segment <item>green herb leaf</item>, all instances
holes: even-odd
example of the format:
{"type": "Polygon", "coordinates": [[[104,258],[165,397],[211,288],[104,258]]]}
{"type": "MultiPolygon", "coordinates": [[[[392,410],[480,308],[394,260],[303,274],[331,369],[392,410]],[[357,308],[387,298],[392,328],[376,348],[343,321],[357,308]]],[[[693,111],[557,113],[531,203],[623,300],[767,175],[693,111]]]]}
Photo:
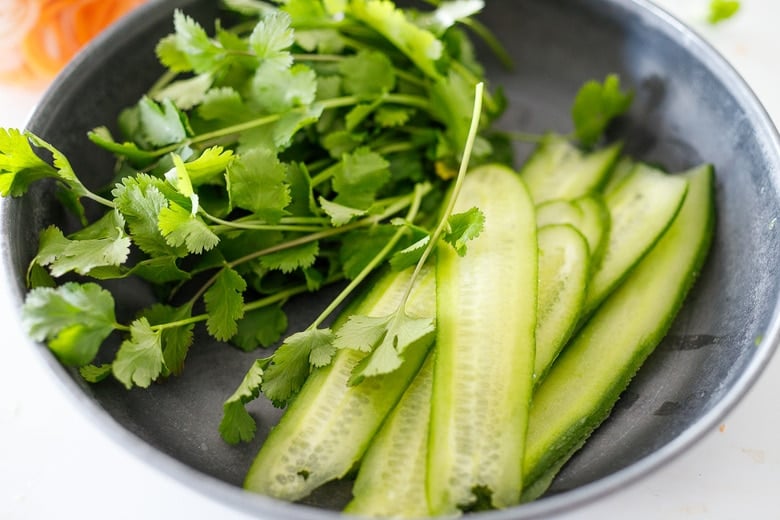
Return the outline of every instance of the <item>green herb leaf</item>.
{"type": "Polygon", "coordinates": [[[257,359],[252,365],[236,390],[223,404],[223,417],[219,426],[219,431],[223,439],[230,444],[236,444],[241,441],[248,442],[253,438],[256,430],[256,423],[246,410],[245,405],[258,397],[264,377],[264,370],[268,363],[266,359],[257,359]]]}
{"type": "Polygon", "coordinates": [[[58,171],[36,155],[31,146],[28,137],[17,129],[10,129],[0,128],[0,195],[18,197],[24,195],[31,184],[43,178],[58,178],[58,171]]]}
{"type": "Polygon", "coordinates": [[[247,152],[235,158],[228,166],[227,170],[228,190],[232,206],[249,210],[268,222],[275,223],[286,214],[285,208],[291,202],[290,189],[287,183],[287,169],[278,159],[275,153],[266,149],[256,149],[247,152]]]}
{"type": "Polygon", "coordinates": [[[467,242],[479,236],[484,227],[485,218],[483,213],[478,208],[474,207],[465,212],[451,215],[449,219],[449,230],[443,235],[443,239],[454,247],[459,256],[465,256],[467,249],[467,242]]]}
{"type": "Polygon", "coordinates": [[[83,379],[90,383],[97,383],[105,379],[112,374],[112,363],[105,363],[107,364],[95,365],[93,364],[85,365],[79,368],[79,372],[83,379]]]}
{"type": "Polygon", "coordinates": [[[615,75],[608,75],[602,84],[592,80],[585,83],[580,89],[576,95],[572,109],[572,115],[576,137],[584,147],[591,147],[600,139],[610,122],[616,117],[626,112],[632,103],[633,94],[621,91],[620,79],[615,75]]]}
{"type": "Polygon", "coordinates": [[[92,362],[101,344],[115,328],[114,300],[110,292],[93,283],[79,284],[71,281],[56,288],[41,287],[29,291],[22,309],[22,325],[30,337],[37,341],[47,340],[51,349],[64,364],[79,366],[92,362]]]}
{"type": "Polygon", "coordinates": [[[339,62],[339,71],[343,77],[343,84],[347,93],[354,95],[361,99],[373,100],[377,97],[389,92],[395,88],[396,79],[393,65],[385,53],[372,50],[362,50],[356,54],[345,58],[339,62]]]}
{"type": "Polygon", "coordinates": [[[153,256],[184,256],[185,252],[183,248],[171,245],[162,234],[158,226],[160,212],[168,206],[168,200],[160,189],[161,180],[145,174],[139,174],[133,177],[125,177],[112,191],[115,207],[123,216],[127,223],[132,240],[142,251],[153,256]]]}
{"type": "Polygon", "coordinates": [[[199,218],[186,209],[172,202],[168,207],[162,208],[159,213],[158,222],[158,228],[169,245],[173,247],[186,246],[187,251],[197,254],[211,250],[219,243],[219,237],[199,218]]]}
{"type": "Polygon", "coordinates": [[[146,318],[142,317],[130,324],[130,338],[123,341],[112,364],[112,371],[115,377],[128,389],[137,386],[145,389],[163,373],[164,361],[160,330],[154,331],[146,318]]]}
{"type": "Polygon", "coordinates": [[[287,329],[288,325],[287,315],[278,304],[265,307],[247,312],[237,323],[237,332],[230,341],[244,351],[252,351],[259,347],[269,347],[278,341],[287,329]]]}
{"type": "Polygon", "coordinates": [[[431,32],[417,26],[406,17],[405,13],[391,2],[379,0],[356,0],[349,3],[350,14],[374,29],[385,37],[398,49],[402,52],[423,72],[432,79],[439,76],[437,62],[443,55],[443,44],[431,32]]]}
{"type": "Polygon", "coordinates": [[[737,0],[711,0],[710,2],[708,18],[707,19],[709,23],[716,24],[731,18],[738,12],[741,6],[741,2],[737,0]]]}
{"type": "Polygon", "coordinates": [[[246,280],[232,268],[223,268],[217,276],[213,284],[204,295],[204,300],[208,314],[207,327],[209,334],[221,341],[226,341],[235,335],[238,329],[237,322],[244,314],[244,305],[243,292],[247,289],[246,280]]]}
{"type": "Polygon", "coordinates": [[[365,378],[390,373],[402,365],[404,351],[418,341],[431,339],[435,329],[434,320],[430,318],[413,318],[402,311],[382,317],[351,316],[337,332],[335,344],[335,348],[350,348],[371,352],[354,367],[349,384],[354,385],[361,383],[365,378]]]}
{"type": "MultiPolygon", "coordinates": [[[[170,326],[161,329],[161,340],[164,365],[172,375],[181,375],[187,354],[193,342],[193,335],[194,323],[184,323],[176,326],[170,326]]],[[[152,326],[156,325],[171,324],[189,319],[192,315],[192,307],[188,305],[175,307],[158,303],[143,311],[142,316],[146,318],[152,326]]]]}
{"type": "Polygon", "coordinates": [[[89,274],[91,270],[97,267],[112,266],[119,266],[125,262],[129,254],[131,241],[124,233],[124,220],[118,212],[110,211],[94,224],[77,234],[71,235],[72,239],[66,238],[56,226],[50,226],[41,233],[39,244],[39,252],[33,261],[43,266],[49,266],[52,276],[59,277],[69,272],[75,272],[79,274],[89,274]],[[90,238],[96,236],[104,238],[90,238]]]}
{"type": "Polygon", "coordinates": [[[345,225],[357,217],[366,214],[365,210],[349,207],[328,200],[321,196],[319,199],[320,206],[325,213],[330,218],[332,225],[337,227],[345,225]]]}
{"type": "Polygon", "coordinates": [[[297,394],[310,372],[313,364],[322,365],[324,360],[334,354],[333,333],[329,328],[323,329],[313,328],[290,335],[276,351],[273,357],[273,362],[266,368],[262,388],[263,393],[278,407],[284,407],[289,400],[297,394]]]}
{"type": "Polygon", "coordinates": [[[319,252],[319,245],[317,241],[305,243],[300,245],[264,255],[260,257],[260,263],[265,269],[274,270],[279,270],[285,273],[291,273],[297,269],[301,269],[309,267],[313,265],[319,252]]]}
{"type": "Polygon", "coordinates": [[[284,12],[276,11],[268,14],[258,22],[249,38],[249,43],[256,56],[265,64],[269,64],[278,69],[288,69],[292,63],[292,57],[288,49],[294,42],[293,31],[290,27],[290,15],[284,12]]]}
{"type": "Polygon", "coordinates": [[[333,188],[338,194],[335,202],[345,206],[361,209],[366,209],[373,203],[377,192],[381,189],[390,178],[389,164],[381,155],[366,148],[361,148],[352,153],[344,154],[341,162],[334,172],[333,179],[333,188]]]}

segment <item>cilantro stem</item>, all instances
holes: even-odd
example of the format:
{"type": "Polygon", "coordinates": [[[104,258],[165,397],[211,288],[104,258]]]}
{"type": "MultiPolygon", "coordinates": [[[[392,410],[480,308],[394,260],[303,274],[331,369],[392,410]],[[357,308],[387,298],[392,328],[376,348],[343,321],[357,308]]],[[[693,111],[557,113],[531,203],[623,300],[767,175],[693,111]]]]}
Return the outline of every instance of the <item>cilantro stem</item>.
{"type": "Polygon", "coordinates": [[[352,230],[376,224],[386,219],[400,211],[404,208],[414,204],[418,197],[422,199],[433,187],[428,183],[415,184],[415,190],[409,195],[398,197],[397,201],[392,203],[380,214],[371,216],[342,226],[329,228],[293,239],[246,255],[237,259],[228,262],[202,285],[189,301],[190,306],[197,301],[216,280],[222,269],[232,268],[260,257],[273,253],[315,241],[345,233],[352,230]]]}
{"type": "Polygon", "coordinates": [[[484,84],[480,82],[476,85],[474,105],[471,122],[464,149],[463,157],[460,164],[459,170],[454,182],[447,205],[434,231],[413,272],[403,297],[401,307],[405,306],[417,278],[423,266],[435,247],[448,224],[449,217],[452,213],[466,173],[468,169],[471,154],[478,131],[482,105],[484,84]]]}
{"type": "Polygon", "coordinates": [[[270,224],[263,222],[246,222],[238,220],[230,221],[213,216],[201,208],[198,210],[202,216],[218,225],[211,229],[216,233],[223,231],[233,229],[255,230],[278,231],[309,232],[317,232],[327,227],[324,225],[315,225],[299,223],[290,223],[270,224]]]}
{"type": "MultiPolygon", "coordinates": [[[[247,303],[242,306],[244,312],[255,310],[268,306],[275,303],[282,302],[296,295],[306,292],[310,290],[307,284],[301,284],[278,292],[263,298],[247,303]]],[[[150,326],[156,331],[179,327],[208,320],[209,314],[205,313],[188,318],[150,326]]],[[[323,283],[328,284],[333,283],[342,279],[340,276],[327,278],[323,283]]],[[[129,330],[129,327],[122,326],[124,330],[129,330]]]]}
{"type": "MultiPolygon", "coordinates": [[[[330,303],[314,321],[309,326],[306,330],[311,330],[316,328],[337,308],[341,305],[344,301],[363,281],[366,277],[374,271],[377,267],[394,249],[406,230],[403,226],[399,226],[396,231],[387,243],[380,251],[360,272],[330,303]]],[[[419,184],[415,186],[414,195],[410,206],[406,216],[406,221],[413,222],[418,212],[424,193],[424,188],[419,184]]]]}

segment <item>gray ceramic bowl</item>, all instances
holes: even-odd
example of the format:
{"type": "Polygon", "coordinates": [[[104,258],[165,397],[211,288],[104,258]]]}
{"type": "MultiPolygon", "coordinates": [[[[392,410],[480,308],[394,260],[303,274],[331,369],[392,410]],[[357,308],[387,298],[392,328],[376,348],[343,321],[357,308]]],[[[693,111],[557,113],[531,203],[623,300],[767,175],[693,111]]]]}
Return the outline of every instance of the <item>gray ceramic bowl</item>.
{"type": "MultiPolygon", "coordinates": [[[[778,296],[780,281],[776,271],[780,240],[774,227],[780,210],[780,148],[774,127],[748,88],[724,60],[685,27],[644,0],[525,0],[517,2],[491,2],[483,18],[509,49],[518,66],[509,74],[487,58],[492,83],[504,85],[512,106],[502,124],[526,132],[569,129],[568,107],[581,82],[616,71],[637,93],[632,111],[614,130],[633,155],[677,171],[706,160],[716,165],[718,222],[711,256],[674,327],[625,392],[611,417],[562,471],[546,498],[511,510],[477,514],[484,519],[531,518],[571,509],[619,487],[667,461],[712,429],[753,383],[775,348],[778,340],[778,296]]],[[[222,442],[217,431],[223,399],[230,394],[254,357],[216,343],[203,336],[191,351],[185,375],[145,391],[127,392],[112,382],[88,386],[72,371],[61,367],[45,347],[31,343],[49,362],[53,373],[110,434],[151,463],[211,497],[268,519],[333,519],[349,495],[349,486],[335,484],[300,504],[288,504],[242,492],[239,482],[279,412],[259,401],[251,410],[259,420],[259,434],[253,443],[233,448],[222,442]]],[[[136,101],[161,72],[152,52],[157,39],[171,30],[171,11],[178,6],[205,22],[217,14],[214,0],[178,0],[149,3],[94,43],[56,81],[29,122],[29,128],[67,153],[78,171],[98,184],[110,178],[112,158],[98,151],[85,139],[86,130],[114,120],[119,109],[136,101]]],[[[3,289],[2,297],[22,303],[25,267],[35,254],[37,231],[61,216],[50,191],[39,189],[25,199],[2,202],[2,266],[18,284],[3,289]]],[[[308,323],[312,301],[296,301],[297,325],[308,323]]],[[[127,294],[127,305],[146,294],[141,286],[127,294]]]]}

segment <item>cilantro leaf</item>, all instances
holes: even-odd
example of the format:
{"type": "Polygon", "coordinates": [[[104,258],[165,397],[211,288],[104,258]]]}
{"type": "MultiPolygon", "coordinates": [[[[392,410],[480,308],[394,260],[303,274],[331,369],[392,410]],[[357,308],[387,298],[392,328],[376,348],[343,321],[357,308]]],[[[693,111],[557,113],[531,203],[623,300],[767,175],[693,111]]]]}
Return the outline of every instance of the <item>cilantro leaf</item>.
{"type": "Polygon", "coordinates": [[[337,331],[334,345],[337,349],[348,348],[371,352],[354,367],[349,383],[351,385],[358,384],[368,377],[389,373],[397,369],[403,363],[403,355],[407,348],[419,341],[427,341],[432,339],[435,328],[433,318],[412,318],[402,311],[381,317],[351,316],[337,331]]]}
{"type": "Polygon", "coordinates": [[[320,207],[330,219],[333,226],[342,226],[348,223],[357,217],[366,214],[365,210],[350,207],[330,201],[321,196],[319,199],[320,207]]]}
{"type": "Polygon", "coordinates": [[[212,146],[202,151],[198,157],[192,160],[188,160],[185,165],[187,171],[192,184],[196,186],[209,182],[213,182],[216,177],[221,178],[227,167],[234,157],[232,150],[219,146],[212,146]]]}
{"type": "Polygon", "coordinates": [[[92,268],[89,272],[89,276],[98,280],[122,279],[132,276],[137,276],[143,279],[156,284],[165,284],[171,282],[179,282],[191,279],[191,274],[179,268],[177,264],[178,257],[174,256],[159,256],[142,260],[131,267],[124,266],[103,266],[92,268]]]}
{"type": "Polygon", "coordinates": [[[188,110],[203,102],[206,94],[214,82],[214,77],[210,74],[200,74],[193,77],[175,81],[151,95],[155,101],[161,102],[167,99],[171,101],[179,110],[188,110]]]}
{"type": "Polygon", "coordinates": [[[127,141],[122,143],[116,142],[107,127],[102,126],[92,129],[87,135],[90,141],[104,149],[117,155],[126,157],[136,164],[144,164],[156,157],[154,153],[140,149],[136,143],[127,141]]]}
{"type": "Polygon", "coordinates": [[[174,33],[163,39],[156,48],[156,53],[162,64],[174,71],[181,72],[193,71],[197,73],[214,72],[230,64],[230,56],[222,46],[212,41],[201,25],[188,15],[177,9],[174,13],[174,33]]]}
{"type": "Polygon", "coordinates": [[[709,13],[707,19],[710,24],[716,24],[731,18],[739,11],[741,4],[739,0],[710,0],[709,13]]]}
{"type": "Polygon", "coordinates": [[[258,397],[264,377],[264,370],[268,363],[267,359],[257,359],[252,365],[236,390],[223,404],[223,417],[219,426],[219,431],[223,439],[230,444],[236,444],[241,441],[248,442],[253,438],[256,430],[256,423],[246,410],[244,405],[258,397]]]}
{"type": "Polygon", "coordinates": [[[261,111],[268,113],[283,113],[295,107],[311,105],[315,99],[317,85],[316,74],[311,68],[303,64],[296,64],[289,68],[279,70],[275,64],[263,63],[257,70],[252,81],[251,99],[261,111]]]}
{"type": "Polygon", "coordinates": [[[172,203],[160,210],[158,220],[158,228],[170,246],[177,247],[184,245],[190,253],[198,254],[213,249],[219,242],[219,237],[200,219],[178,204],[172,203]]]}
{"type": "MultiPolygon", "coordinates": [[[[186,323],[178,326],[170,326],[161,329],[161,340],[164,365],[171,374],[178,375],[182,373],[185,359],[193,340],[194,323],[186,323]]],[[[192,307],[187,304],[179,307],[175,307],[158,303],[143,311],[142,316],[146,318],[151,325],[171,324],[179,321],[186,320],[192,316],[192,307]]]]}
{"type": "Polygon", "coordinates": [[[272,253],[267,254],[260,257],[260,263],[265,269],[274,270],[279,270],[285,273],[289,273],[299,269],[307,268],[313,265],[319,252],[319,242],[313,241],[272,253]]]}
{"type": "Polygon", "coordinates": [[[609,123],[616,117],[624,113],[629,109],[633,97],[632,93],[625,93],[621,91],[620,81],[617,75],[608,75],[602,84],[593,80],[587,82],[581,87],[576,96],[572,108],[572,115],[576,137],[584,147],[592,147],[602,135],[609,123]]]}
{"type": "Polygon", "coordinates": [[[16,129],[10,129],[0,128],[0,195],[18,197],[24,195],[31,184],[38,180],[45,178],[58,178],[57,170],[37,156],[31,147],[28,136],[16,129]]]}
{"type": "Polygon", "coordinates": [[[269,347],[279,340],[282,334],[287,330],[288,324],[287,315],[278,304],[265,307],[247,312],[237,323],[237,332],[229,341],[245,351],[252,351],[259,347],[269,347]]]}
{"type": "Polygon", "coordinates": [[[350,207],[361,209],[367,209],[373,202],[376,194],[386,183],[390,179],[389,164],[381,155],[366,148],[361,148],[352,153],[344,154],[342,160],[335,169],[332,182],[334,190],[338,193],[335,202],[350,207]]]}
{"type": "Polygon", "coordinates": [[[244,314],[244,305],[243,293],[247,287],[246,282],[243,277],[232,268],[222,268],[213,284],[204,295],[204,300],[209,316],[206,323],[209,334],[221,341],[226,341],[235,335],[238,329],[237,322],[244,314]]]}
{"type": "Polygon", "coordinates": [[[183,141],[188,136],[184,123],[186,116],[168,99],[162,100],[159,104],[149,97],[144,95],[133,108],[124,111],[122,121],[125,129],[135,142],[143,148],[150,149],[161,147],[183,141]]]}
{"type": "Polygon", "coordinates": [[[339,71],[343,78],[343,84],[347,93],[354,95],[361,99],[367,99],[372,100],[379,96],[391,91],[395,88],[396,79],[393,65],[385,53],[373,50],[362,50],[356,54],[345,58],[339,62],[339,71]]]}
{"type": "Polygon", "coordinates": [[[164,366],[164,360],[162,348],[161,331],[152,329],[148,320],[143,316],[130,324],[130,338],[123,341],[112,364],[112,373],[128,390],[135,386],[146,388],[162,374],[164,366]]]}
{"type": "Polygon", "coordinates": [[[254,149],[234,158],[228,166],[227,171],[228,192],[232,206],[249,210],[268,222],[278,222],[286,213],[285,209],[291,200],[290,189],[287,183],[287,173],[285,165],[280,162],[275,153],[266,149],[254,149]]]}
{"type": "Polygon", "coordinates": [[[123,232],[124,220],[117,211],[111,211],[95,223],[76,234],[71,235],[72,239],[64,236],[61,230],[55,226],[50,226],[42,232],[40,238],[39,251],[34,260],[38,265],[49,266],[52,276],[59,277],[69,272],[75,272],[81,274],[89,274],[91,270],[97,267],[112,266],[118,266],[124,263],[129,255],[131,240],[123,232]],[[103,238],[90,238],[96,235],[103,238]]]}
{"type": "Polygon", "coordinates": [[[104,363],[106,364],[97,365],[91,364],[85,365],[79,368],[79,372],[83,379],[90,383],[97,383],[105,379],[112,374],[112,363],[104,363]]]}
{"type": "Polygon", "coordinates": [[[419,27],[409,20],[401,9],[395,7],[393,2],[381,0],[355,0],[349,3],[349,13],[381,34],[403,53],[423,72],[432,79],[439,76],[437,61],[443,56],[443,46],[440,40],[431,32],[419,27]]]}
{"type": "Polygon", "coordinates": [[[454,247],[459,256],[465,256],[467,248],[466,243],[471,240],[479,236],[484,227],[485,216],[476,206],[465,212],[451,215],[449,219],[449,230],[443,235],[443,239],[454,247]]]}
{"type": "Polygon", "coordinates": [[[415,112],[414,109],[389,105],[385,105],[377,109],[374,115],[374,120],[377,125],[386,128],[392,128],[401,126],[407,123],[415,112]]]}
{"type": "Polygon", "coordinates": [[[422,257],[427,246],[430,241],[430,236],[426,234],[425,236],[403,249],[394,253],[389,262],[393,270],[400,271],[418,263],[422,257]]]}
{"type": "Polygon", "coordinates": [[[133,242],[144,252],[153,256],[183,256],[183,248],[172,246],[163,236],[158,226],[160,212],[168,206],[168,200],[159,188],[162,181],[146,174],[139,174],[133,177],[126,177],[112,189],[115,207],[125,218],[133,242]]]}
{"type": "Polygon", "coordinates": [[[30,337],[37,341],[47,340],[51,349],[64,364],[79,366],[92,362],[101,344],[115,328],[114,300],[110,292],[93,283],[80,284],[73,282],[68,282],[56,288],[42,287],[31,290],[26,297],[22,310],[22,325],[30,337]]]}
{"type": "Polygon", "coordinates": [[[290,27],[290,15],[282,11],[276,11],[268,14],[257,23],[249,38],[249,43],[256,56],[264,63],[269,63],[277,69],[288,69],[292,63],[292,56],[288,49],[294,42],[293,31],[290,27]]]}
{"type": "Polygon", "coordinates": [[[333,332],[328,328],[323,329],[313,328],[290,335],[276,351],[273,356],[273,362],[266,368],[262,388],[263,393],[278,407],[283,407],[297,394],[311,371],[312,364],[316,361],[318,365],[323,364],[324,359],[333,354],[333,332]]]}
{"type": "Polygon", "coordinates": [[[204,96],[204,98],[196,110],[198,116],[206,120],[219,120],[228,123],[237,123],[244,120],[247,114],[247,109],[241,96],[233,87],[223,86],[210,89],[204,96]]]}

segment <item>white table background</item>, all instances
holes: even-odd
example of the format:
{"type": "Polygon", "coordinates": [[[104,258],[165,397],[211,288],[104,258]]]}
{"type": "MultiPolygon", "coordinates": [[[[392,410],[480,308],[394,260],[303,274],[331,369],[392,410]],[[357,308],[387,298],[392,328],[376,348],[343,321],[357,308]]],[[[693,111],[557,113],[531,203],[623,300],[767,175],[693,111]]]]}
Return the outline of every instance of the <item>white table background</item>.
{"type": "MultiPolygon", "coordinates": [[[[184,486],[120,446],[75,405],[37,354],[30,350],[18,325],[17,310],[5,301],[0,301],[0,437],[0,519],[78,518],[89,519],[169,519],[173,518],[247,520],[247,516],[184,486]]],[[[780,391],[780,356],[776,356],[755,386],[732,413],[690,450],[645,478],[564,518],[707,519],[780,518],[780,409],[777,405],[780,391]]],[[[689,24],[725,55],[745,78],[776,122],[780,122],[780,70],[778,66],[780,3],[775,0],[742,0],[743,8],[734,19],[713,27],[704,22],[709,0],[659,0],[659,4],[689,24]]],[[[0,127],[22,127],[41,93],[0,86],[0,127]]]]}

